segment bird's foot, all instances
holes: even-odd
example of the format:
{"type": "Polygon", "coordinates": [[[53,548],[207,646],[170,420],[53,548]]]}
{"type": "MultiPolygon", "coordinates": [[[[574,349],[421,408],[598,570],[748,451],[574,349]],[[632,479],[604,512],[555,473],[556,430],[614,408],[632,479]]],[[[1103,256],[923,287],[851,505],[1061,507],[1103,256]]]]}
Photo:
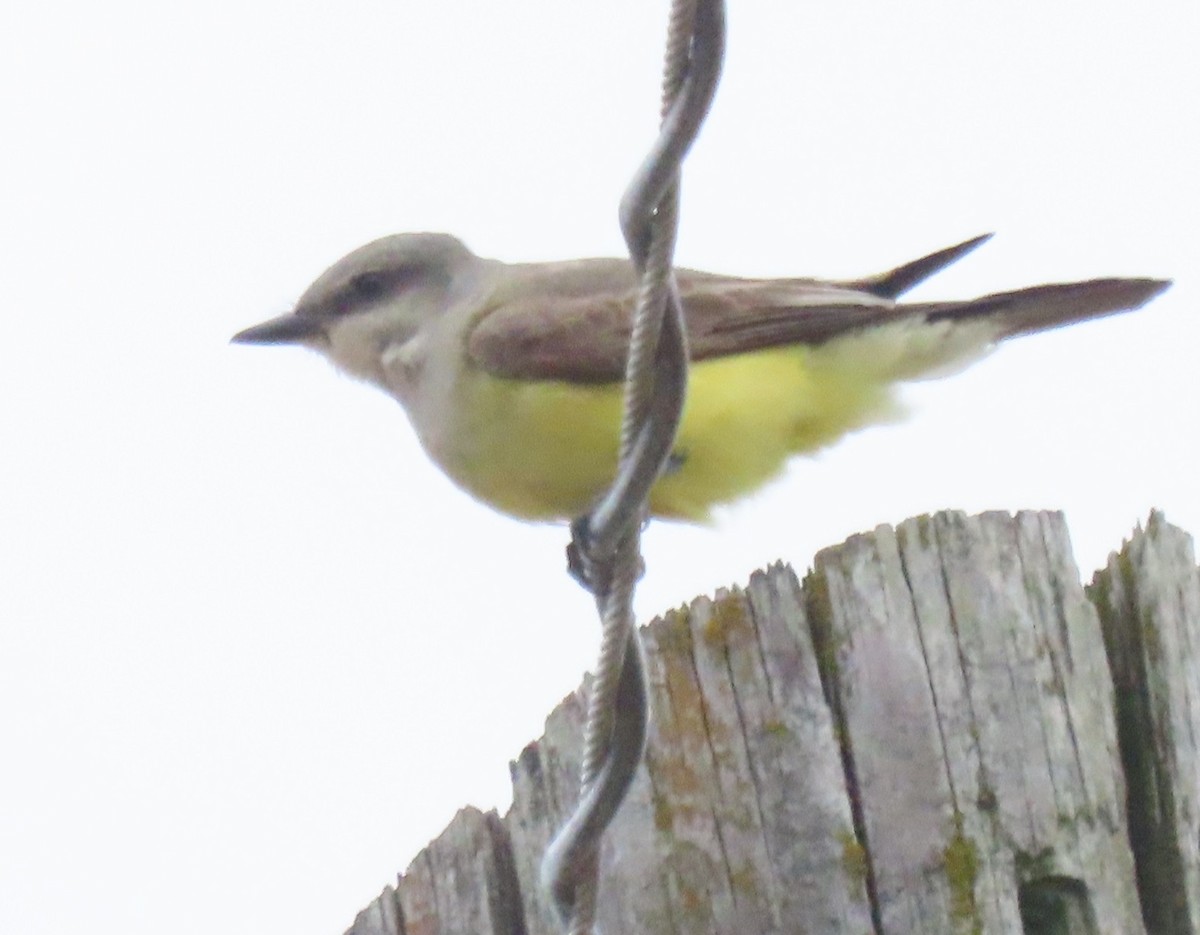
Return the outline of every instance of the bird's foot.
{"type": "MultiPolygon", "coordinates": [[[[606,592],[614,578],[621,555],[621,550],[607,554],[597,554],[596,544],[590,530],[590,517],[586,513],[570,523],[571,540],[566,549],[568,573],[583,587],[597,597],[606,592]]],[[[645,571],[644,559],[637,554],[635,578],[640,579],[645,571]]]]}

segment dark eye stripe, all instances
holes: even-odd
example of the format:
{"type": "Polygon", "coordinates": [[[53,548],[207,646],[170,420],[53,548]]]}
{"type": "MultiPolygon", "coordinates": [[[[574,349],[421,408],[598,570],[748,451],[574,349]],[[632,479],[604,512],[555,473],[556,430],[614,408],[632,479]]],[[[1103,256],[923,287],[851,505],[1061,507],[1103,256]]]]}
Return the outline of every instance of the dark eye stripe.
{"type": "Polygon", "coordinates": [[[339,316],[362,311],[390,295],[398,292],[410,282],[414,270],[399,267],[398,268],[369,270],[359,273],[348,280],[331,303],[331,311],[339,316]]]}
{"type": "Polygon", "coordinates": [[[351,292],[359,300],[371,301],[383,297],[389,290],[394,281],[394,277],[390,277],[382,272],[371,271],[362,273],[354,277],[349,284],[351,292]]]}

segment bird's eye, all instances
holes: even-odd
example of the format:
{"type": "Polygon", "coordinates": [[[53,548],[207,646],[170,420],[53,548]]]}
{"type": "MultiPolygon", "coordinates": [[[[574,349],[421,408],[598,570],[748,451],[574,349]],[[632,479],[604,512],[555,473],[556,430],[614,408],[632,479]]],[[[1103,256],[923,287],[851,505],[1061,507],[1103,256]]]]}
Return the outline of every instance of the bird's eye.
{"type": "Polygon", "coordinates": [[[388,280],[384,275],[378,272],[364,272],[354,277],[350,283],[350,288],[358,299],[370,301],[380,298],[384,295],[388,288],[388,280]]]}

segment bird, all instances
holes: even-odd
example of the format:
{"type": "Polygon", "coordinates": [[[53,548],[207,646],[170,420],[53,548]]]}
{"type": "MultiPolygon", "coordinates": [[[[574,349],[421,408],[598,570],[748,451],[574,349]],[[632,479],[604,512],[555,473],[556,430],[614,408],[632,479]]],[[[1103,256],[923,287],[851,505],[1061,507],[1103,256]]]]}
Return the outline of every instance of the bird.
{"type": "MultiPolygon", "coordinates": [[[[402,405],[427,455],[459,487],[502,513],[532,521],[571,521],[585,515],[612,482],[618,455],[624,370],[639,283],[628,259],[592,259],[513,264],[477,256],[452,234],[403,232],[375,240],[339,259],[310,285],[290,312],[238,332],[231,340],[239,344],[304,346],[326,357],[338,369],[383,390],[402,405]]],[[[1109,278],[1029,287],[961,301],[900,302],[900,295],[990,239],[987,233],[873,276],[841,282],[807,278],[747,278],[676,269],[691,364],[684,412],[672,452],[650,493],[649,512],[656,517],[704,523],[715,508],[741,499],[779,475],[792,457],[826,449],[850,433],[898,417],[897,387],[908,381],[947,375],[969,365],[1006,339],[1139,308],[1171,285],[1169,279],[1109,278]]]]}

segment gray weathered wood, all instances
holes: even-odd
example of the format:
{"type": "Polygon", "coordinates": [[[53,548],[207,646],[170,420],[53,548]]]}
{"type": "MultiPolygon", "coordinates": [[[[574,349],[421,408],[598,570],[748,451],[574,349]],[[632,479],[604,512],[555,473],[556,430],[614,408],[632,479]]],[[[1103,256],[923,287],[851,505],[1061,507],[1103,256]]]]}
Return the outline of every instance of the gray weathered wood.
{"type": "Polygon", "coordinates": [[[1086,889],[1093,926],[1083,930],[1129,934],[1142,931],[1133,866],[1125,834],[1124,799],[1109,683],[1097,615],[1084,596],[1060,516],[1032,514],[979,516],[944,515],[905,522],[894,532],[886,526],[818,556],[810,587],[830,622],[826,635],[833,693],[854,776],[882,932],[1020,932],[1021,883],[1061,879],[1065,888],[1086,889]]]}
{"type": "Polygon", "coordinates": [[[373,900],[365,909],[358,913],[354,923],[345,935],[405,935],[405,929],[401,921],[400,910],[394,887],[386,886],[380,895],[373,900]]]}
{"type": "Polygon", "coordinates": [[[432,935],[451,932],[516,935],[524,931],[508,835],[495,812],[485,812],[465,807],[456,815],[444,832],[417,857],[393,888],[389,887],[360,915],[347,935],[432,935]]]}
{"type": "MultiPolygon", "coordinates": [[[[599,918],[603,933],[766,933],[1200,933],[1200,583],[1187,536],[1155,516],[1090,588],[1104,622],[1081,585],[1061,515],[946,514],[877,529],[819,554],[802,586],[784,565],[754,575],[747,587],[701,598],[643,628],[654,715],[647,758],[603,846],[599,918]],[[1126,778],[1135,837],[1131,846],[1126,814],[1126,778]]],[[[505,818],[467,808],[355,922],[352,935],[549,935],[560,931],[538,886],[540,855],[576,799],[585,686],[550,715],[544,738],[528,746],[513,765],[514,803],[505,818]]]]}
{"type": "MultiPolygon", "coordinates": [[[[789,569],[754,575],[748,593],[726,593],[665,616],[643,630],[654,716],[646,762],[606,840],[602,853],[601,930],[611,932],[867,931],[871,920],[831,716],[825,703],[803,611],[799,586],[789,569]],[[798,744],[815,755],[795,756],[798,744]]],[[[509,817],[530,935],[559,932],[536,883],[541,850],[575,802],[583,703],[577,695],[551,716],[544,739],[524,752],[515,767],[514,804],[509,817]]]]}
{"type": "Polygon", "coordinates": [[[1090,593],[1100,609],[1117,691],[1118,723],[1130,789],[1129,818],[1147,927],[1153,932],[1169,935],[1200,932],[1200,626],[1200,579],[1190,538],[1156,513],[1094,579],[1090,593]]]}

